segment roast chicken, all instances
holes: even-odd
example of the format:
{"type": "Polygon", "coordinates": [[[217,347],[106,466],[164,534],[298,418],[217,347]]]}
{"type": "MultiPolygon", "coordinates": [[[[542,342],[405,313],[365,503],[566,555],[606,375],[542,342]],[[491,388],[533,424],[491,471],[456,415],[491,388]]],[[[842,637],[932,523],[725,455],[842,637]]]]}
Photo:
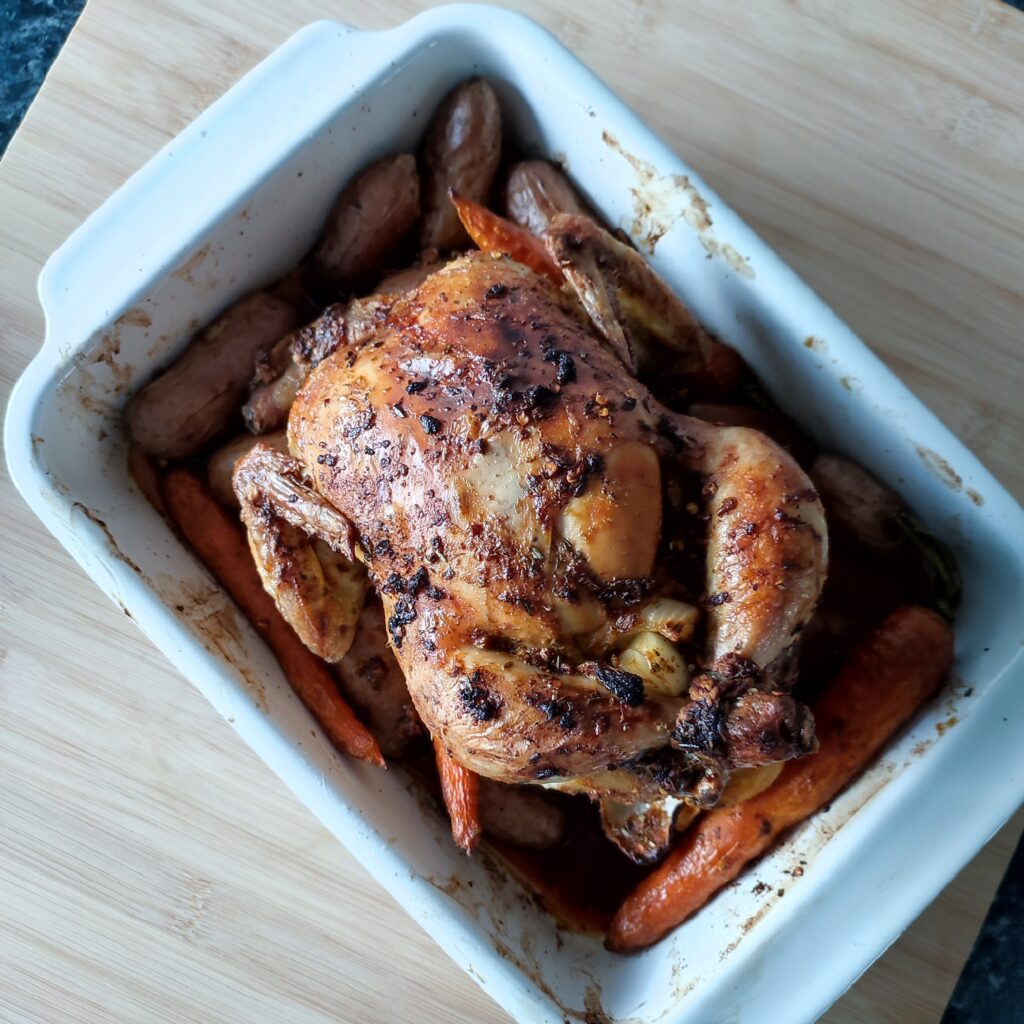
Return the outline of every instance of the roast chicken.
{"type": "MultiPolygon", "coordinates": [[[[814,610],[824,579],[828,541],[820,502],[808,478],[784,450],[753,428],[719,426],[669,410],[635,376],[637,363],[657,364],[650,351],[638,359],[626,331],[606,322],[621,313],[589,279],[574,291],[507,257],[471,252],[436,270],[406,295],[378,296],[351,321],[336,311],[321,324],[312,367],[287,419],[289,455],[259,444],[235,468],[234,485],[265,586],[309,646],[334,662],[348,650],[367,584],[381,596],[389,638],[421,720],[457,761],[487,779],[585,792],[600,802],[607,829],[640,858],[664,847],[675,806],[715,804],[730,772],[798,757],[814,747],[812,715],[787,693],[795,641],[814,610]],[[660,839],[649,836],[652,812],[660,839]]],[[[548,244],[564,265],[584,243],[564,230],[548,244]]]]}

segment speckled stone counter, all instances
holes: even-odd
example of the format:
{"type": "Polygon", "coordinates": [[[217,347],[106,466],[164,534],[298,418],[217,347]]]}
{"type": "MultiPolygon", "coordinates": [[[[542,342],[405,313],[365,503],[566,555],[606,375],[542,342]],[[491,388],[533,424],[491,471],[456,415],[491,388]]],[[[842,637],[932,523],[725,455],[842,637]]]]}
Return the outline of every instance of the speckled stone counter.
{"type": "Polygon", "coordinates": [[[940,1024],[1013,1024],[1024,1021],[1024,840],[1017,848],[940,1024]]]}
{"type": "Polygon", "coordinates": [[[4,151],[84,5],[84,0],[0,0],[0,155],[4,151]]]}

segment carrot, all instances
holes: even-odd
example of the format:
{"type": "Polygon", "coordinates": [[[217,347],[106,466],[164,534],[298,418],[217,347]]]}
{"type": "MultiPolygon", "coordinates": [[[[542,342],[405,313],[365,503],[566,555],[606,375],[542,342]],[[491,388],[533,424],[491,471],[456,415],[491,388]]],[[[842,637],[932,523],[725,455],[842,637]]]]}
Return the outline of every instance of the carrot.
{"type": "Polygon", "coordinates": [[[564,275],[539,238],[520,226],[499,216],[481,205],[460,195],[453,190],[449,190],[449,198],[455,207],[464,228],[481,251],[493,254],[503,254],[548,278],[559,287],[564,283],[564,275]]]}
{"type": "Polygon", "coordinates": [[[932,610],[909,605],[895,610],[847,661],[815,706],[819,751],[801,760],[787,763],[772,787],[733,808],[713,811],[698,821],[664,863],[647,876],[625,900],[612,922],[605,941],[607,948],[624,953],[651,945],[698,910],[718,890],[736,877],[746,864],[769,848],[778,836],[830,801],[862,768],[896,730],[934,693],[952,665],[953,637],[949,625],[932,610]]]}
{"type": "Polygon", "coordinates": [[[745,366],[742,356],[732,348],[712,337],[707,345],[707,354],[702,364],[685,375],[693,392],[705,397],[715,397],[724,398],[734,395],[742,380],[745,366]]]}
{"type": "Polygon", "coordinates": [[[136,485],[153,508],[164,517],[166,511],[160,491],[161,478],[159,469],[155,461],[148,456],[138,444],[130,443],[128,451],[128,470],[136,485]]]}
{"type": "Polygon", "coordinates": [[[185,538],[239,606],[273,651],[296,694],[311,712],[334,743],[353,756],[383,767],[385,763],[376,741],[341,696],[334,678],[323,661],[307,649],[278,611],[272,599],[264,590],[240,523],[216,500],[205,481],[188,469],[175,468],[163,477],[162,495],[169,514],[185,538]]]}
{"type": "Polygon", "coordinates": [[[476,848],[482,831],[479,808],[479,777],[452,758],[440,740],[435,737],[434,748],[443,797],[451,821],[452,835],[457,845],[469,855],[476,848]]]}

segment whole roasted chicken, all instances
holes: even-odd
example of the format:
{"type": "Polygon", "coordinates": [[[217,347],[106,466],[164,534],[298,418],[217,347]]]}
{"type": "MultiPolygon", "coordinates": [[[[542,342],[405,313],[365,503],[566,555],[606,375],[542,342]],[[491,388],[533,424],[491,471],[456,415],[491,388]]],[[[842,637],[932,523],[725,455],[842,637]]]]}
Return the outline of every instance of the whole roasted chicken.
{"type": "Polygon", "coordinates": [[[711,343],[641,259],[581,218],[562,215],[546,231],[546,251],[565,282],[506,257],[473,251],[434,271],[410,292],[336,309],[318,324],[309,374],[287,420],[290,456],[259,444],[235,467],[235,488],[264,583],[306,643],[331,661],[344,656],[368,585],[383,599],[389,638],[421,720],[457,761],[482,776],[509,783],[538,783],[586,793],[601,802],[606,828],[640,860],[665,847],[676,806],[715,804],[729,772],[798,757],[813,748],[813,720],[786,691],[793,644],[815,607],[823,583],[827,544],[822,508],[808,478],[786,452],[755,429],[718,426],[668,410],[635,376],[658,365],[662,341],[678,327],[689,350],[711,343]]]}

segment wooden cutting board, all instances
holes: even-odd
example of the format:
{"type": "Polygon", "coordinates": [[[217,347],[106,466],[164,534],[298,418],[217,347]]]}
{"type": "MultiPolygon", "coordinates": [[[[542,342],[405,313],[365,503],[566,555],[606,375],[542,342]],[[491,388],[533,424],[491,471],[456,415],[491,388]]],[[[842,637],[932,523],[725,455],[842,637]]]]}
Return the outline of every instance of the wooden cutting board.
{"type": "MultiPolygon", "coordinates": [[[[430,942],[76,567],[23,506],[4,475],[0,495],[0,721],[0,1020],[32,1022],[501,1022],[508,1018],[430,942]]],[[[1024,344],[1024,106],[1021,102],[1024,15],[999,2],[700,2],[591,0],[574,15],[561,3],[513,0],[512,5],[552,28],[698,170],[978,454],[1018,497],[1024,494],[1024,344]]],[[[46,256],[123,180],[242,74],[305,22],[330,16],[370,29],[394,25],[427,5],[409,1],[257,4],[240,0],[92,0],[0,167],[0,275],[4,353],[0,376],[5,396],[43,336],[34,283],[46,256]]],[[[830,1022],[937,1022],[1024,821],[1019,814],[824,1019],[830,1022]]]]}

